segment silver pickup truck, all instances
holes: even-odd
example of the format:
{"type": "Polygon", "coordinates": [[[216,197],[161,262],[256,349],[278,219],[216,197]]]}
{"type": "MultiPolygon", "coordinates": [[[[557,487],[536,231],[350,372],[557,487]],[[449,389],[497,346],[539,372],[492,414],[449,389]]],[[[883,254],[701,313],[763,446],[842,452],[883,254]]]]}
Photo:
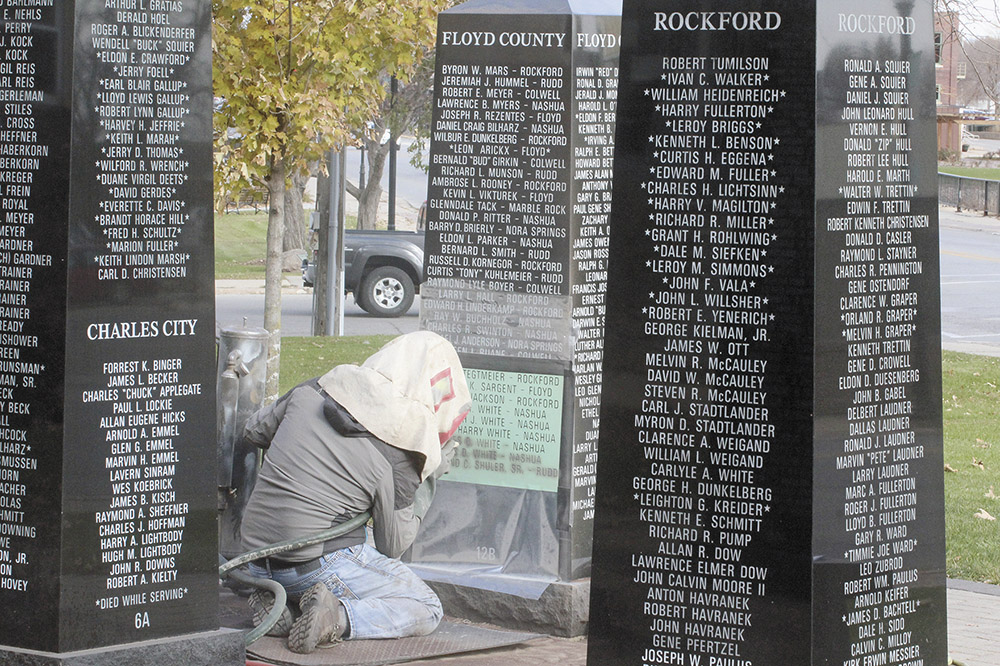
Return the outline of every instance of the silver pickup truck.
{"type": "MultiPolygon", "coordinates": [[[[396,317],[404,315],[410,308],[423,280],[424,246],[424,232],[347,230],[345,236],[345,292],[353,292],[356,303],[369,314],[378,317],[396,317]]],[[[315,263],[304,259],[302,268],[303,282],[308,288],[314,285],[315,263]]]]}

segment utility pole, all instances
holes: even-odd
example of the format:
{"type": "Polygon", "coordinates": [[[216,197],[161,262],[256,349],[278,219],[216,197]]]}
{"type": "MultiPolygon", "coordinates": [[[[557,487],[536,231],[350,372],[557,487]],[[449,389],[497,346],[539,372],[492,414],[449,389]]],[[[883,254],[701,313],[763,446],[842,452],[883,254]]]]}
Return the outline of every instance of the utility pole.
{"type": "MultiPolygon", "coordinates": [[[[390,121],[389,136],[390,145],[389,162],[389,170],[388,215],[387,228],[390,232],[395,230],[396,194],[397,158],[398,146],[392,130],[390,121]]],[[[398,88],[398,81],[394,75],[391,79],[390,93],[391,95],[391,104],[394,104],[395,98],[398,88]]]]}
{"type": "Polygon", "coordinates": [[[329,151],[327,165],[327,175],[319,177],[317,183],[318,205],[318,244],[314,280],[312,334],[316,336],[343,336],[344,278],[344,223],[345,217],[344,202],[346,167],[346,154],[342,151],[329,151]]]}

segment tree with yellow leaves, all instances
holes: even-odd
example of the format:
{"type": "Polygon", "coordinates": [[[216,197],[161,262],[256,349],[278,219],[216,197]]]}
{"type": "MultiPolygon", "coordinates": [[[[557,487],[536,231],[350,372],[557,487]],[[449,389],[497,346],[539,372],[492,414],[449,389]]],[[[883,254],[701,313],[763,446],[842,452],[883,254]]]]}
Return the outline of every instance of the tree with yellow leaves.
{"type": "Polygon", "coordinates": [[[445,0],[212,0],[214,61],[216,198],[219,207],[236,193],[265,183],[269,198],[264,325],[271,335],[268,353],[268,400],[276,397],[279,366],[282,238],[284,227],[284,193],[292,175],[305,171],[307,163],[319,161],[326,152],[345,144],[351,130],[362,126],[377,113],[391,75],[405,81],[435,37],[437,13],[446,5],[445,0]]]}

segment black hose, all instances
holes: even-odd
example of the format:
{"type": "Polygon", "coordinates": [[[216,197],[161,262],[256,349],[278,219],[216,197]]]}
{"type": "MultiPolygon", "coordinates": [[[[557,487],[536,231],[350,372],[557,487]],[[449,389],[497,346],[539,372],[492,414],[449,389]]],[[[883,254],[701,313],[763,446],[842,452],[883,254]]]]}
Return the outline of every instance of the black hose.
{"type": "Polygon", "coordinates": [[[219,578],[231,577],[239,582],[272,592],[275,597],[274,604],[262,623],[246,634],[244,643],[248,646],[266,634],[279,620],[287,602],[287,594],[280,584],[270,579],[254,577],[236,570],[236,568],[251,561],[324,542],[347,533],[366,523],[370,518],[370,514],[365,512],[328,530],[309,536],[285,541],[240,555],[222,564],[219,569],[219,578]]]}
{"type": "Polygon", "coordinates": [[[279,621],[285,609],[287,602],[287,593],[281,584],[273,580],[250,575],[238,570],[232,570],[226,573],[232,579],[238,582],[271,592],[274,596],[274,603],[270,610],[261,623],[245,635],[245,646],[250,645],[268,633],[279,621]]]}

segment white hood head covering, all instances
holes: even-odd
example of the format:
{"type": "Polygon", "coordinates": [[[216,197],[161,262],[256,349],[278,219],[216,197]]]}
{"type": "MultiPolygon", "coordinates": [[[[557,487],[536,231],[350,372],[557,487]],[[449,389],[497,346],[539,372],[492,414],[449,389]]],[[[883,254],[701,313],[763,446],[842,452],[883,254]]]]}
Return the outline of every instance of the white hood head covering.
{"type": "Polygon", "coordinates": [[[420,453],[425,459],[421,480],[433,473],[441,463],[441,448],[453,435],[471,408],[471,398],[459,357],[451,343],[440,335],[427,331],[418,331],[395,338],[366,360],[361,366],[339,365],[318,379],[320,386],[374,436],[397,448],[420,453]]]}

